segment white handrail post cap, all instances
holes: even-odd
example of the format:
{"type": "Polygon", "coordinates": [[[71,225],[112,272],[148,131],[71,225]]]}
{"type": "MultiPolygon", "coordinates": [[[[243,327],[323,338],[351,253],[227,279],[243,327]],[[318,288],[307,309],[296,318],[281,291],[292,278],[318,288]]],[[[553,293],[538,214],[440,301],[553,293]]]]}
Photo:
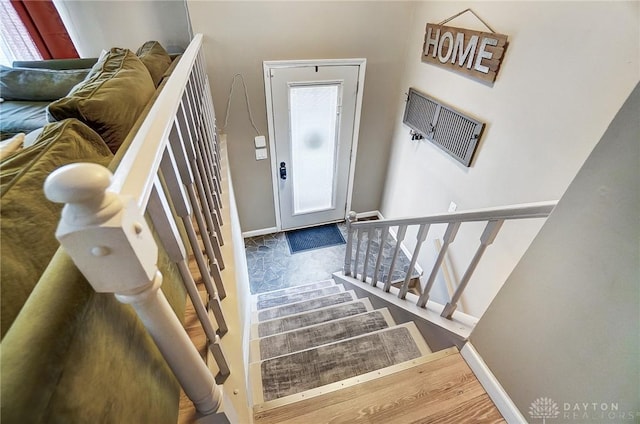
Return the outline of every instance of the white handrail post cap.
{"type": "Polygon", "coordinates": [[[82,203],[96,197],[102,196],[111,183],[112,174],[108,169],[100,165],[92,163],[74,163],[57,169],[48,176],[45,182],[45,193],[48,199],[57,203],[82,203]]]}
{"type": "Polygon", "coordinates": [[[96,292],[121,293],[131,293],[140,291],[151,284],[157,270],[158,248],[142,212],[138,208],[134,199],[125,199],[116,193],[108,191],[112,175],[110,171],[103,166],[87,163],[77,163],[62,167],[49,175],[45,182],[44,189],[46,197],[55,202],[66,203],[56,233],[57,238],[96,292]]]}
{"type": "Polygon", "coordinates": [[[62,214],[61,221],[70,226],[83,226],[107,219],[118,212],[123,207],[119,196],[106,190],[111,183],[112,174],[108,169],[100,165],[92,163],[75,163],[58,168],[49,175],[45,181],[44,190],[46,197],[50,200],[57,203],[65,203],[62,214]]]}

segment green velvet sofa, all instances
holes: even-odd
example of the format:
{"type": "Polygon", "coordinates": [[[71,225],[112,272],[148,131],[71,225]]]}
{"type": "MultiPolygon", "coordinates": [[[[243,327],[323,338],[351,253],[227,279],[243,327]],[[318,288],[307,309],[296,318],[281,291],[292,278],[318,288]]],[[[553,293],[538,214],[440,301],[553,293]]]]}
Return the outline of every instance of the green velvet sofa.
{"type": "MultiPolygon", "coordinates": [[[[161,354],[130,306],[119,303],[112,294],[96,293],[60,247],[54,236],[62,207],[45,199],[42,187],[47,175],[60,166],[78,161],[103,164],[113,170],[117,168],[123,155],[179,59],[172,60],[157,43],[147,43],[137,52],[114,48],[102,55],[68,93],[55,101],[46,100],[50,123],[46,125],[31,145],[8,156],[0,162],[0,228],[1,258],[0,271],[2,339],[0,345],[0,423],[177,423],[180,387],[161,354]],[[159,57],[144,59],[144,48],[159,57]]],[[[164,276],[162,289],[177,316],[182,320],[185,306],[185,290],[176,268],[161,248],[158,263],[164,276]]]]}

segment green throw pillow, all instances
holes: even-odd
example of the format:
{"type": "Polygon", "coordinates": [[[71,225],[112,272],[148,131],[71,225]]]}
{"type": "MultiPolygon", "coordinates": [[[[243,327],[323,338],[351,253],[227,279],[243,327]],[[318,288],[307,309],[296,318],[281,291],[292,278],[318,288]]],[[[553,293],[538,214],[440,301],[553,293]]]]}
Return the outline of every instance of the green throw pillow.
{"type": "Polygon", "coordinates": [[[115,154],[156,90],[148,70],[138,57],[130,50],[118,48],[113,48],[104,55],[94,67],[86,80],[76,86],[67,96],[49,105],[48,112],[53,119],[60,120],[67,118],[76,118],[86,123],[100,135],[115,154]]]}
{"type": "Polygon", "coordinates": [[[66,70],[34,69],[24,68],[12,68],[0,65],[0,96],[5,100],[42,101],[51,101],[59,99],[67,95],[74,86],[84,80],[90,69],[66,70]]]}
{"type": "Polygon", "coordinates": [[[155,41],[147,41],[138,49],[136,53],[149,71],[153,80],[155,86],[157,87],[161,81],[164,74],[171,64],[171,59],[169,55],[159,42],[155,41]]]}
{"type": "Polygon", "coordinates": [[[23,149],[0,162],[0,243],[2,247],[0,258],[0,298],[1,308],[0,325],[2,338],[11,325],[29,296],[59,245],[55,237],[62,205],[51,202],[44,197],[43,185],[47,176],[56,169],[66,164],[78,162],[94,162],[105,166],[112,160],[112,154],[98,134],[78,120],[69,119],[47,125],[32,146],[23,149]]]}

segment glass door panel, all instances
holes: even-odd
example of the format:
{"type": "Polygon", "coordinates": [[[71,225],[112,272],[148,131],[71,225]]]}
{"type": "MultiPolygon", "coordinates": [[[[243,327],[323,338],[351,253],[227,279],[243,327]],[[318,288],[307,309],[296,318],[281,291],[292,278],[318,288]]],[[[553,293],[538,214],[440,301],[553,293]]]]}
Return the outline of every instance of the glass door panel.
{"type": "Polygon", "coordinates": [[[336,155],[339,137],[339,118],[341,83],[329,84],[292,84],[289,88],[289,103],[291,142],[291,167],[293,187],[293,214],[297,215],[333,209],[335,205],[335,197],[336,155]]]}

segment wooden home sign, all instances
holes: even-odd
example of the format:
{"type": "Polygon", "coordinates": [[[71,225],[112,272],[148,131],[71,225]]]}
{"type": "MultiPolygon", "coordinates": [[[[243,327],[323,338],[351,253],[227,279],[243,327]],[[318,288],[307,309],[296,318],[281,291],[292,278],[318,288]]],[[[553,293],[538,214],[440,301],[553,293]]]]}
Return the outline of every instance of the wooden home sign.
{"type": "Polygon", "coordinates": [[[467,29],[451,27],[428,23],[426,29],[422,57],[423,62],[432,64],[484,81],[491,83],[495,81],[507,44],[507,36],[502,34],[480,32],[467,29]]]}

